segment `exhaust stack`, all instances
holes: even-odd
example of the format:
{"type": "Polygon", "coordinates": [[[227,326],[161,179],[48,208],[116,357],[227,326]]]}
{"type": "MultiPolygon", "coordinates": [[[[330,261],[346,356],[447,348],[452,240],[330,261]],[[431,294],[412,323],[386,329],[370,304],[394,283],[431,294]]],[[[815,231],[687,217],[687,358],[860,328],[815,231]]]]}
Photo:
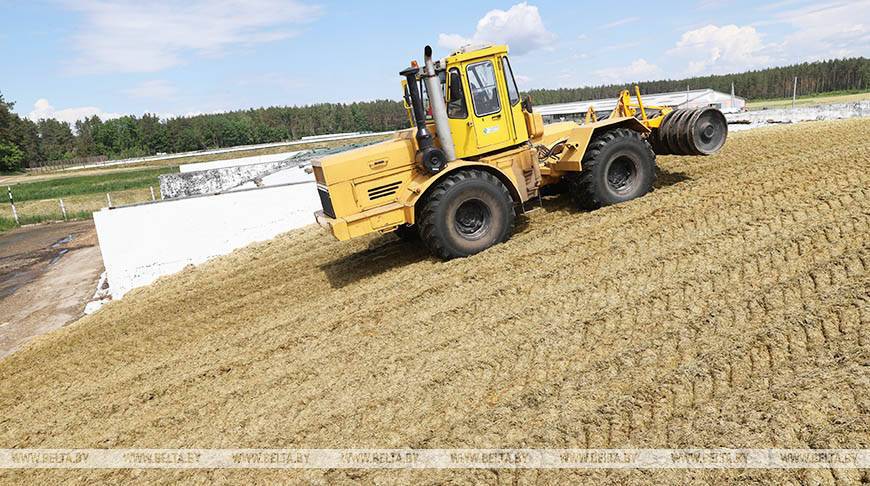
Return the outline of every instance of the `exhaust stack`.
{"type": "Polygon", "coordinates": [[[436,128],[436,132],[440,141],[442,149],[448,162],[456,160],[455,149],[449,125],[446,105],[442,93],[440,80],[437,74],[434,63],[432,59],[432,48],[427,45],[424,50],[425,74],[427,89],[431,109],[436,128]]]}
{"type": "Polygon", "coordinates": [[[426,126],[426,117],[417,78],[420,71],[415,62],[412,66],[401,71],[400,75],[406,78],[408,103],[411,108],[417,130],[415,136],[418,148],[416,156],[416,163],[423,170],[431,174],[439,173],[447,163],[446,157],[443,151],[435,147],[432,137],[426,126]]]}

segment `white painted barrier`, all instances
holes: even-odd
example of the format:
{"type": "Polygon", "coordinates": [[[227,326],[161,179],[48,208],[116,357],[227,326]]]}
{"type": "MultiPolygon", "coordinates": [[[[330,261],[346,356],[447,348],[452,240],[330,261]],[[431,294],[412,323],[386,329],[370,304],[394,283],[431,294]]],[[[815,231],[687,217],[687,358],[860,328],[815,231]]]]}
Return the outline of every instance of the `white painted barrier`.
{"type": "Polygon", "coordinates": [[[132,289],[149,284],[161,276],[178,272],[189,264],[199,264],[214,256],[223,255],[253,242],[267,240],[292,229],[314,223],[313,213],[321,207],[315,184],[311,182],[253,189],[206,196],[153,202],[102,210],[93,214],[104,263],[113,299],[118,299],[132,289]]]}
{"type": "Polygon", "coordinates": [[[258,164],[271,162],[282,161],[295,155],[306,151],[290,151],[274,154],[262,155],[214,161],[180,165],[178,171],[182,173],[232,167],[246,165],[258,164]]]}
{"type": "Polygon", "coordinates": [[[180,173],[163,174],[159,176],[161,193],[164,199],[173,199],[231,191],[243,188],[251,188],[284,184],[294,182],[314,181],[313,176],[306,173],[300,165],[289,165],[293,163],[302,163],[302,161],[283,161],[269,162],[180,173]],[[272,177],[276,172],[287,173],[282,177],[272,177]]]}
{"type": "MultiPolygon", "coordinates": [[[[295,183],[308,182],[314,183],[314,178],[313,174],[305,173],[305,166],[294,166],[277,171],[261,177],[260,180],[261,187],[272,186],[295,183]]],[[[252,181],[231,189],[232,190],[251,189],[258,186],[252,181]]],[[[317,200],[319,201],[319,196],[317,200]]]]}
{"type": "Polygon", "coordinates": [[[747,111],[733,114],[725,114],[729,124],[729,130],[736,131],[783,123],[788,124],[809,121],[834,120],[864,117],[870,117],[870,101],[857,101],[859,102],[830,104],[809,106],[799,106],[795,108],[783,108],[747,111]]]}

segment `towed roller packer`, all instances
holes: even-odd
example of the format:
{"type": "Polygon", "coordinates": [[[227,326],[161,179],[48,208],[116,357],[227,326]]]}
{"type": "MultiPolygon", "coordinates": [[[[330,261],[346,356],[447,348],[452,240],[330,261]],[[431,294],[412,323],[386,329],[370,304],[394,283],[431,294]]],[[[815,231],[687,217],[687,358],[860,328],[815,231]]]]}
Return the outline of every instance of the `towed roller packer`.
{"type": "Polygon", "coordinates": [[[657,155],[684,155],[689,156],[710,155],[717,152],[725,143],[728,131],[727,121],[721,111],[712,107],[704,107],[692,109],[677,109],[665,115],[659,127],[650,134],[649,141],[657,155]]]}

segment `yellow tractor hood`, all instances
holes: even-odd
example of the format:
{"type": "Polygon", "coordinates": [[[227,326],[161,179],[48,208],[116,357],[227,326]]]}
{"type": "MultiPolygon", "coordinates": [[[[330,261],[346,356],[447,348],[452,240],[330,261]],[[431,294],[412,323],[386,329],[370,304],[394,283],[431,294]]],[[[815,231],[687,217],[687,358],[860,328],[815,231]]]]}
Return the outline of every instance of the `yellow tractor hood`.
{"type": "Polygon", "coordinates": [[[395,138],[375,144],[324,157],[313,162],[313,167],[321,167],[323,180],[317,181],[323,184],[330,185],[376,174],[383,172],[388,172],[414,164],[416,151],[416,144],[413,138],[413,129],[398,132],[395,138]]]}

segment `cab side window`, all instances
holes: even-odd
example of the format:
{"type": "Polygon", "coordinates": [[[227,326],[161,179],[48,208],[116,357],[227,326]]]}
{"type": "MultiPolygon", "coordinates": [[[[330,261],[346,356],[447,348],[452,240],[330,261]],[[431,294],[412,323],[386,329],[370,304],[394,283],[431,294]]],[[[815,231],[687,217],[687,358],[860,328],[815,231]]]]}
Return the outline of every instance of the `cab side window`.
{"type": "Polygon", "coordinates": [[[456,68],[451,68],[449,72],[448,83],[448,95],[447,110],[449,118],[463,119],[468,117],[468,112],[463,89],[460,71],[456,68]]]}
{"type": "Polygon", "coordinates": [[[505,76],[510,105],[515,105],[520,99],[516,83],[507,57],[502,57],[502,65],[505,76]]]}
{"type": "Polygon", "coordinates": [[[494,114],[501,110],[494,67],[492,61],[484,61],[467,66],[468,81],[475,114],[479,117],[494,114]]]}

